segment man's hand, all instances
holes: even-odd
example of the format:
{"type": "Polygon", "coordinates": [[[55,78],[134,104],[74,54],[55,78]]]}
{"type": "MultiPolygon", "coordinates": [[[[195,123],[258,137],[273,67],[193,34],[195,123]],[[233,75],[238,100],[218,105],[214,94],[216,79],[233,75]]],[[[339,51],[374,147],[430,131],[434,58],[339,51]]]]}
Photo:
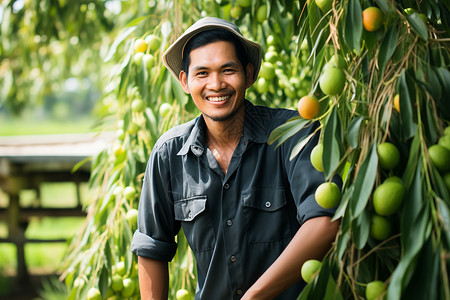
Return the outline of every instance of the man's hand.
{"type": "Polygon", "coordinates": [[[313,259],[321,260],[330,248],[336,237],[339,227],[339,221],[332,222],[330,217],[323,216],[311,219],[305,222],[300,228],[289,244],[280,256],[250,288],[243,297],[242,300],[255,300],[272,299],[283,292],[293,284],[301,279],[301,267],[306,260],[313,259]]]}

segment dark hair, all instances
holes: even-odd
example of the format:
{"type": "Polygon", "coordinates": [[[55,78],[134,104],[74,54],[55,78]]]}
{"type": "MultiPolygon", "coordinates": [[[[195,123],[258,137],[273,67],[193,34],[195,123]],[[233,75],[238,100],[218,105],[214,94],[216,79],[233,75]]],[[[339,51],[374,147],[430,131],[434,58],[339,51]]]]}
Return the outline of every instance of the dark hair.
{"type": "Polygon", "coordinates": [[[203,31],[193,36],[186,44],[183,51],[182,67],[184,72],[188,75],[188,70],[190,62],[190,53],[191,51],[211,43],[219,41],[224,41],[231,42],[235,47],[236,54],[238,59],[242,65],[245,73],[246,71],[246,67],[249,61],[244,47],[240,40],[232,33],[227,30],[223,29],[212,29],[210,30],[203,31]]]}

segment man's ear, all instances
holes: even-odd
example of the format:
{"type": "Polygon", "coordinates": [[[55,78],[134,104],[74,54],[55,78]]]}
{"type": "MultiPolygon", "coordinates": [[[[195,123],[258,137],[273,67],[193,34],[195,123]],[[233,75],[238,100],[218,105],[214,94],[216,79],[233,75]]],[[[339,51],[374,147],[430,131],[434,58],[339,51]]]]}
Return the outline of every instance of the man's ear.
{"type": "Polygon", "coordinates": [[[249,63],[248,63],[246,67],[246,88],[249,88],[254,82],[253,76],[254,72],[254,68],[253,64],[249,63]]]}
{"type": "Polygon", "coordinates": [[[190,93],[187,80],[187,74],[182,70],[179,75],[179,79],[183,89],[186,94],[190,94],[190,93]]]}

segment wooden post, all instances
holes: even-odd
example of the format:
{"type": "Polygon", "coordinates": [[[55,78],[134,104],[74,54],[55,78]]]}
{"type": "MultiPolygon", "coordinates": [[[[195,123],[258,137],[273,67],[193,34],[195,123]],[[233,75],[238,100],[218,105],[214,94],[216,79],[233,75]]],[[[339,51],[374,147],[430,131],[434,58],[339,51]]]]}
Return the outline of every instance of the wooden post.
{"type": "Polygon", "coordinates": [[[29,283],[29,275],[26,264],[25,255],[25,239],[24,230],[20,223],[20,212],[19,195],[15,193],[9,194],[10,202],[8,208],[8,220],[9,238],[14,241],[17,251],[17,279],[19,284],[25,283],[29,283]]]}

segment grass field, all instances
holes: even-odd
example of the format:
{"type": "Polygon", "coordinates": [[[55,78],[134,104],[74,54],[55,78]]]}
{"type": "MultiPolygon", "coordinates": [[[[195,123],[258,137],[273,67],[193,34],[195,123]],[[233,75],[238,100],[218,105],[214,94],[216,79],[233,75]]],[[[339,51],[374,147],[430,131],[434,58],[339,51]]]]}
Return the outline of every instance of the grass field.
{"type": "Polygon", "coordinates": [[[0,136],[25,135],[50,134],[77,133],[84,133],[91,132],[96,122],[91,118],[87,118],[87,117],[74,121],[57,122],[53,120],[36,120],[23,118],[17,119],[12,118],[4,119],[0,119],[0,136]]]}

